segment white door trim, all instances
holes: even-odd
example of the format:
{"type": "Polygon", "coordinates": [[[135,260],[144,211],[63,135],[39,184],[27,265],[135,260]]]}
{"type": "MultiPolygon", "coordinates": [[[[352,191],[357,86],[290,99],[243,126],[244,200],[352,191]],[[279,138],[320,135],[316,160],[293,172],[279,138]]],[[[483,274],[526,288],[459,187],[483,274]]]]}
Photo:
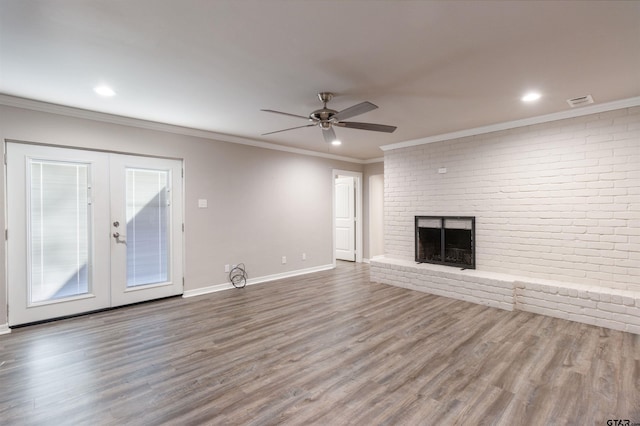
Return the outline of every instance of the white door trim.
{"type": "Polygon", "coordinates": [[[363,263],[363,222],[362,201],[363,173],[337,169],[333,169],[331,177],[332,195],[332,251],[333,265],[336,266],[336,258],[335,254],[336,248],[336,237],[335,232],[336,224],[335,218],[336,214],[335,197],[335,180],[337,176],[351,176],[355,178],[356,196],[356,224],[355,228],[356,238],[356,263],[363,263]]]}

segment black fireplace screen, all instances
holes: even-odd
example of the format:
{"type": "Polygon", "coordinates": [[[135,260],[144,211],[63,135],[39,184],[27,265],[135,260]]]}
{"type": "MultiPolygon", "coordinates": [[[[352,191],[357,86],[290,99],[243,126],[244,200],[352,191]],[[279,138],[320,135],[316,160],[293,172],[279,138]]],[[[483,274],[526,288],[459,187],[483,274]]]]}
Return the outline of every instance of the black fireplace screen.
{"type": "Polygon", "coordinates": [[[421,263],[430,263],[461,267],[469,269],[475,269],[475,217],[415,216],[415,261],[421,263]]]}

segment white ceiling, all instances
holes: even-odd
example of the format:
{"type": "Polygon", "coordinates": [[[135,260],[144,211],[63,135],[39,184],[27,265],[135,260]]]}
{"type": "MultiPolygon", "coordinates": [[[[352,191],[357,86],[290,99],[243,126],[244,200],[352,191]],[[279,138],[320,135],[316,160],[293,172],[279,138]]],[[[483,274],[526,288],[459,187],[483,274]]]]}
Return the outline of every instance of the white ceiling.
{"type": "Polygon", "coordinates": [[[363,160],[383,156],[378,146],[568,110],[568,99],[591,93],[598,104],[640,96],[640,1],[344,1],[209,0],[0,0],[0,93],[113,114],[178,125],[363,160]],[[392,134],[340,128],[335,129],[344,145],[337,147],[326,145],[318,128],[305,128],[263,137],[262,133],[307,124],[304,120],[259,111],[272,109],[305,116],[321,106],[315,93],[328,90],[337,94],[329,106],[337,111],[366,100],[380,108],[350,120],[399,126],[392,134]],[[111,98],[101,98],[92,91],[100,83],[109,84],[118,94],[111,98]],[[544,95],[536,104],[523,104],[518,98],[533,88],[544,95]]]}

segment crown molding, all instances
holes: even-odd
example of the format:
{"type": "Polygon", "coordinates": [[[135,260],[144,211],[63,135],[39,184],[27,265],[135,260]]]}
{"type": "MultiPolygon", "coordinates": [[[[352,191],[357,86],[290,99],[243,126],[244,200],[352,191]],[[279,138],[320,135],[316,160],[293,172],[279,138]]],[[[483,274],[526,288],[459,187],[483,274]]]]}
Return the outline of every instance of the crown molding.
{"type": "Polygon", "coordinates": [[[375,158],[366,160],[360,160],[362,164],[371,164],[380,163],[384,162],[384,157],[377,157],[379,158],[375,158]]]}
{"type": "MultiPolygon", "coordinates": [[[[364,160],[343,156],[284,146],[248,138],[198,129],[110,114],[8,95],[0,93],[0,105],[2,105],[109,123],[202,138],[308,156],[317,157],[359,164],[371,164],[385,161],[383,157],[364,160]]],[[[412,140],[381,146],[381,151],[386,151],[472,136],[560,120],[631,107],[640,106],[640,96],[631,98],[599,104],[523,119],[500,123],[412,140]]]]}
{"type": "Polygon", "coordinates": [[[380,149],[384,151],[389,151],[397,149],[456,139],[510,129],[577,117],[631,107],[640,106],[640,96],[631,98],[593,105],[578,108],[544,115],[523,119],[500,123],[438,135],[381,146],[380,149]]]}
{"type": "Polygon", "coordinates": [[[359,164],[367,164],[367,160],[356,159],[349,157],[274,144],[253,139],[198,129],[139,119],[72,107],[8,95],[0,93],[0,105],[32,110],[42,112],[127,126],[176,134],[196,137],[244,145],[302,155],[329,159],[359,164]]]}

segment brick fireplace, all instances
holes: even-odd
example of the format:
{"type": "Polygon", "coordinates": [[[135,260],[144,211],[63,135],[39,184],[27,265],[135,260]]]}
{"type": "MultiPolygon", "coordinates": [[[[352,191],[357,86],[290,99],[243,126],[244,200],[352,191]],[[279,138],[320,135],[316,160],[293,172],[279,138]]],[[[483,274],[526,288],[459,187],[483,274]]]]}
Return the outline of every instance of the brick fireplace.
{"type": "Polygon", "coordinates": [[[385,255],[371,261],[371,280],[509,309],[520,309],[640,334],[640,107],[636,106],[467,137],[411,146],[388,147],[385,151],[385,255]],[[415,218],[426,214],[432,217],[475,216],[475,271],[445,265],[416,263],[415,218]]]}

